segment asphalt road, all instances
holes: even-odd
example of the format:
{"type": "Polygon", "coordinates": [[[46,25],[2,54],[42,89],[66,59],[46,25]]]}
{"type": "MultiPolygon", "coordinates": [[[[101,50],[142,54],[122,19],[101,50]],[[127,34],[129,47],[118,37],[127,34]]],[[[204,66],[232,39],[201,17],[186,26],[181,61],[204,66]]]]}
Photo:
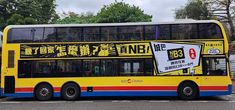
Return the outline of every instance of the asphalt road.
{"type": "Polygon", "coordinates": [[[198,100],[184,101],[176,99],[178,98],[172,97],[109,97],[89,98],[85,98],[75,101],[64,101],[60,99],[54,99],[51,101],[38,101],[31,99],[18,99],[4,98],[0,99],[0,110],[235,110],[235,94],[232,94],[234,95],[219,97],[210,97],[202,98],[198,100]]]}

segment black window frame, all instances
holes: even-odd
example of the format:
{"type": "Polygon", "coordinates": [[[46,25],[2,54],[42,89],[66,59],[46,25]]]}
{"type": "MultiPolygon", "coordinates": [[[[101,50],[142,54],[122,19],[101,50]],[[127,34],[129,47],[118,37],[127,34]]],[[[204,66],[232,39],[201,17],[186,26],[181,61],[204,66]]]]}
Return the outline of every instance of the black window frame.
{"type": "MultiPolygon", "coordinates": [[[[66,77],[115,77],[124,76],[119,73],[121,72],[120,69],[121,67],[115,65],[120,65],[121,59],[83,59],[75,59],[71,60],[67,59],[59,59],[55,60],[19,60],[18,63],[18,78],[41,78],[66,77]],[[58,71],[58,61],[67,62],[79,62],[80,66],[79,72],[64,72],[64,74],[59,72],[58,71]],[[94,61],[97,60],[99,63],[99,74],[101,75],[92,75],[95,73],[91,73],[91,75],[85,75],[84,65],[85,61],[94,61]],[[102,74],[101,69],[102,68],[101,61],[106,61],[108,60],[112,60],[110,61],[115,62],[113,65],[113,67],[115,67],[116,72],[114,75],[113,73],[110,75],[102,74]],[[47,67],[51,69],[51,73],[39,73],[34,71],[38,71],[35,65],[36,65],[37,62],[48,62],[46,63],[55,62],[53,63],[57,66],[53,67],[47,67]],[[22,63],[26,64],[26,66],[24,65],[22,65],[22,63]],[[31,67],[28,67],[29,66],[31,67]],[[26,67],[28,68],[25,68],[26,67]],[[30,72],[27,72],[28,71],[30,72]]],[[[136,75],[139,76],[154,76],[154,68],[153,59],[151,58],[134,58],[136,59],[130,58],[129,60],[131,61],[132,59],[135,63],[135,61],[139,60],[143,61],[143,75],[136,75]],[[151,74],[146,74],[145,66],[145,61],[148,61],[146,60],[151,60],[152,62],[152,69],[151,74]]],[[[124,75],[127,76],[133,76],[131,75],[124,75]]]]}
{"type": "Polygon", "coordinates": [[[210,56],[206,57],[203,57],[202,60],[202,66],[203,68],[202,69],[203,75],[208,76],[227,76],[228,72],[227,67],[228,69],[227,61],[228,63],[227,59],[228,60],[225,56],[223,57],[219,56],[215,57],[217,56],[209,57],[210,56]],[[224,59],[225,61],[225,68],[224,66],[225,70],[224,72],[223,70],[224,73],[220,73],[218,72],[222,72],[222,70],[221,69],[217,70],[209,70],[208,65],[206,63],[206,59],[214,59],[212,60],[219,59],[224,59]],[[214,72],[215,73],[210,73],[210,71],[214,72]]]}
{"type": "MultiPolygon", "coordinates": [[[[108,40],[110,41],[131,41],[150,40],[179,40],[177,39],[172,39],[172,26],[177,25],[196,25],[196,29],[195,33],[197,34],[195,38],[184,38],[180,40],[196,39],[200,40],[201,39],[223,39],[223,37],[222,30],[218,24],[214,23],[180,23],[178,24],[165,24],[145,25],[132,25],[114,26],[116,25],[110,26],[89,26],[83,27],[79,26],[75,27],[71,26],[63,27],[31,27],[25,28],[27,27],[22,28],[16,27],[18,28],[11,28],[9,29],[7,43],[22,43],[45,42],[70,42],[102,42],[109,41],[107,40],[102,40],[102,28],[115,27],[116,34],[115,37],[117,38],[113,38],[113,40],[108,40]],[[16,29],[36,29],[39,28],[43,28],[43,36],[41,40],[39,39],[38,41],[34,41],[34,39],[30,37],[28,41],[24,39],[17,41],[13,41],[18,38],[15,38],[14,40],[12,33],[13,30],[16,29]],[[79,29],[81,34],[77,36],[80,37],[77,41],[71,40],[73,41],[59,41],[58,38],[58,30],[59,28],[72,29],[79,29]],[[164,39],[161,34],[161,29],[159,32],[159,38],[157,39],[152,39],[156,37],[154,36],[153,38],[149,39],[147,38],[150,36],[146,36],[146,31],[148,31],[144,28],[148,26],[154,26],[155,28],[155,34],[157,25],[160,29],[161,26],[169,26],[169,32],[163,32],[169,34],[167,38],[164,39]],[[133,33],[137,35],[138,34],[138,39],[136,39],[137,37],[133,39],[130,37],[122,39],[120,35],[121,35],[120,30],[121,32],[122,27],[126,28],[130,27],[135,28],[140,27],[140,33],[135,33],[137,31],[132,30],[130,35],[132,36],[133,33]],[[91,40],[93,38],[89,38],[90,40],[85,40],[87,35],[85,35],[85,30],[83,30],[87,28],[97,28],[97,34],[96,32],[93,36],[97,37],[96,40],[91,40]],[[210,34],[217,33],[216,37],[208,36],[210,37],[203,38],[200,26],[202,25],[208,25],[208,29],[215,27],[217,29],[212,29],[212,31],[208,30],[202,32],[204,32],[210,35],[210,34]],[[46,32],[48,28],[52,28],[52,33],[51,33],[55,38],[50,39],[46,40],[45,37],[46,32]],[[54,33],[53,31],[54,28],[54,33]]],[[[17,33],[13,33],[16,35],[17,35],[17,33]]]]}

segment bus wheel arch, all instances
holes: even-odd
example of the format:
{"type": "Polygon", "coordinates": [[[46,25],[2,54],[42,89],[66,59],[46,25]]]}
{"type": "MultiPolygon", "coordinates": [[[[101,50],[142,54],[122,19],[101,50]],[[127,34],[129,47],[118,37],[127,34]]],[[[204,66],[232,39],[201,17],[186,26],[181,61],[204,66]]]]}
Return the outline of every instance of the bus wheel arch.
{"type": "Polygon", "coordinates": [[[198,85],[193,81],[189,80],[184,80],[186,81],[182,81],[178,86],[177,93],[178,93],[178,97],[181,99],[186,100],[190,100],[197,99],[199,96],[199,91],[200,93],[198,85]]]}
{"type": "Polygon", "coordinates": [[[80,96],[81,91],[80,86],[79,84],[73,81],[69,81],[69,82],[64,83],[61,88],[61,97],[66,100],[71,101],[78,99],[80,96]]]}
{"type": "Polygon", "coordinates": [[[34,96],[37,100],[44,101],[49,100],[53,97],[53,93],[54,93],[53,87],[50,83],[46,82],[41,82],[37,84],[34,88],[34,96]]]}

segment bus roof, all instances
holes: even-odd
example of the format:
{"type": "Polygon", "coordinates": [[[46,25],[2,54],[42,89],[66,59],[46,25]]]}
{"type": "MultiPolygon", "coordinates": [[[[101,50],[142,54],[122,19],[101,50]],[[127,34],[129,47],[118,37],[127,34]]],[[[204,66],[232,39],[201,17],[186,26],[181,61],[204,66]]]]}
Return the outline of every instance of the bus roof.
{"type": "Polygon", "coordinates": [[[84,24],[44,24],[28,25],[10,25],[6,27],[9,28],[15,28],[32,27],[82,27],[99,26],[125,26],[129,25],[127,26],[143,25],[149,25],[166,24],[180,24],[197,23],[218,23],[218,21],[214,20],[175,20],[177,21],[169,22],[135,22],[119,23],[100,23],[84,24]]]}

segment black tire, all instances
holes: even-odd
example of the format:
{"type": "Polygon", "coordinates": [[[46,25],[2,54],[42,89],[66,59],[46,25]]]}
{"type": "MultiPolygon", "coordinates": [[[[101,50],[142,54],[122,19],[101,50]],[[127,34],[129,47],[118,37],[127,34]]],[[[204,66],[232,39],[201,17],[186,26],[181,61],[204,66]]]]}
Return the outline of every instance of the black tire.
{"type": "Polygon", "coordinates": [[[43,101],[50,100],[52,98],[53,94],[53,88],[48,84],[41,84],[37,86],[35,90],[35,98],[38,100],[43,101]]]}
{"type": "Polygon", "coordinates": [[[198,95],[199,91],[197,87],[194,83],[186,82],[187,83],[183,83],[179,86],[178,91],[178,95],[180,99],[185,100],[193,100],[198,98],[198,95]]]}
{"type": "Polygon", "coordinates": [[[70,101],[76,100],[80,95],[80,90],[78,86],[76,84],[72,83],[67,83],[69,84],[65,84],[62,88],[61,95],[63,99],[70,101]]]}

